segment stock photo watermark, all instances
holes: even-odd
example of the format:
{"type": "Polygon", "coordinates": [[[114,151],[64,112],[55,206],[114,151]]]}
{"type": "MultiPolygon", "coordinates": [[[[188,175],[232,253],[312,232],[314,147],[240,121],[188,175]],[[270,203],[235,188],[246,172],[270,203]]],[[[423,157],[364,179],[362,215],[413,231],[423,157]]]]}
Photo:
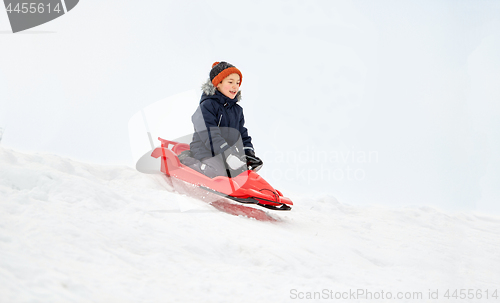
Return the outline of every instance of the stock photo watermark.
{"type": "Polygon", "coordinates": [[[298,289],[290,289],[289,294],[289,298],[293,300],[375,300],[413,300],[417,301],[422,300],[474,300],[478,301],[483,300],[498,300],[499,294],[498,289],[429,289],[426,291],[402,291],[374,290],[360,288],[358,289],[351,289],[344,291],[340,291],[329,289],[324,289],[317,291],[302,291],[298,289]]]}
{"type": "Polygon", "coordinates": [[[273,169],[271,175],[276,179],[283,179],[287,181],[296,180],[301,180],[309,183],[321,180],[328,181],[362,181],[367,177],[367,173],[365,169],[365,164],[379,163],[379,155],[378,151],[369,151],[357,150],[353,147],[348,150],[320,150],[307,146],[304,150],[298,151],[280,151],[268,152],[264,154],[263,158],[274,163],[281,164],[285,163],[289,168],[284,169],[273,169]]]}
{"type": "Polygon", "coordinates": [[[78,4],[79,0],[39,0],[35,1],[17,0],[4,0],[4,3],[11,27],[13,33],[23,31],[35,27],[53,20],[63,15],[71,10],[78,4]]]}

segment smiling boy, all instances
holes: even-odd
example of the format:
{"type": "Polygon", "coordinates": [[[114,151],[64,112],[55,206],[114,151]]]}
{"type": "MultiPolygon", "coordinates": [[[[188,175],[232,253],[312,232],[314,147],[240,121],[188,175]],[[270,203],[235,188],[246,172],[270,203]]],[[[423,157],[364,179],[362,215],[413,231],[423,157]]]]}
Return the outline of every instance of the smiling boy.
{"type": "Polygon", "coordinates": [[[263,163],[255,154],[251,140],[246,127],[242,108],[238,103],[241,99],[241,93],[239,89],[242,82],[242,73],[234,66],[226,62],[215,62],[212,66],[209,79],[202,87],[202,94],[199,107],[192,117],[195,132],[190,146],[191,156],[199,161],[192,163],[190,167],[210,177],[226,175],[227,168],[235,170],[239,169],[246,165],[250,169],[257,171],[262,167],[263,163]],[[241,144],[236,144],[241,140],[244,153],[240,150],[241,144]]]}

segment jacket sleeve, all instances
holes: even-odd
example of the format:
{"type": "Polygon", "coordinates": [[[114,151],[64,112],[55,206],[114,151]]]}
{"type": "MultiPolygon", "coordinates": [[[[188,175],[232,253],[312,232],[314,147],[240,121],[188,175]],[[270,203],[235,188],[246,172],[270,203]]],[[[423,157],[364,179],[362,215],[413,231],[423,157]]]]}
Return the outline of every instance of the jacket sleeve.
{"type": "Polygon", "coordinates": [[[222,136],[218,124],[217,109],[209,99],[201,104],[193,116],[192,119],[195,130],[199,135],[201,140],[207,149],[207,150],[211,151],[212,157],[225,151],[230,147],[222,136]]]}
{"type": "Polygon", "coordinates": [[[253,145],[251,141],[253,139],[248,135],[248,131],[246,127],[244,126],[245,122],[243,111],[241,111],[241,116],[239,124],[239,131],[241,135],[242,141],[244,148],[245,149],[249,149],[253,150],[253,145]]]}

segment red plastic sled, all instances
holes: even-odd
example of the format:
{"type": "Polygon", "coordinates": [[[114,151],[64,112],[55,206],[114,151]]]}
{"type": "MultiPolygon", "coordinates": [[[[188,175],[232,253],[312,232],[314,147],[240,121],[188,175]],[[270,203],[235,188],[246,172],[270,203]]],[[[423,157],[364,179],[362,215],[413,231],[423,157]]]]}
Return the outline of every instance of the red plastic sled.
{"type": "Polygon", "coordinates": [[[283,196],[281,192],[275,189],[254,171],[247,170],[232,178],[221,176],[210,178],[182,164],[177,156],[181,152],[189,149],[189,145],[185,143],[181,143],[158,138],[161,142],[161,147],[155,149],[151,155],[155,158],[161,157],[161,171],[168,176],[187,182],[205,190],[233,200],[241,203],[254,204],[273,210],[291,210],[292,201],[288,198],[283,196]]]}

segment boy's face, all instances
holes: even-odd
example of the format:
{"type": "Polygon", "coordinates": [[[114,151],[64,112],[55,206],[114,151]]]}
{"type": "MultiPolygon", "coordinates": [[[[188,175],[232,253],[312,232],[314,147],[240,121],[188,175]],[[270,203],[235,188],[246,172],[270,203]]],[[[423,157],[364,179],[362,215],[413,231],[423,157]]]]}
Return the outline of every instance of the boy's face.
{"type": "Polygon", "coordinates": [[[223,94],[229,98],[234,99],[239,89],[240,82],[240,78],[238,74],[237,73],[233,73],[226,77],[222,82],[217,85],[217,89],[223,94]]]}

